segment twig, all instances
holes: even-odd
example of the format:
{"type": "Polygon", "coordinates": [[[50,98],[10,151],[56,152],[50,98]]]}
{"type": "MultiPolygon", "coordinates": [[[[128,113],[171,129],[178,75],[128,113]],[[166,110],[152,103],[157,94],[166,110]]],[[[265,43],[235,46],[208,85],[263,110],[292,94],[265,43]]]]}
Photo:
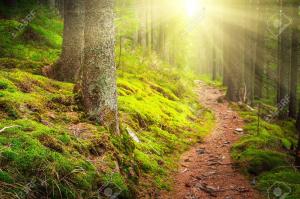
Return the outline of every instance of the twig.
{"type": "Polygon", "coordinates": [[[20,127],[19,125],[15,125],[11,126],[5,127],[0,130],[0,133],[4,132],[6,130],[11,128],[20,127]]]}

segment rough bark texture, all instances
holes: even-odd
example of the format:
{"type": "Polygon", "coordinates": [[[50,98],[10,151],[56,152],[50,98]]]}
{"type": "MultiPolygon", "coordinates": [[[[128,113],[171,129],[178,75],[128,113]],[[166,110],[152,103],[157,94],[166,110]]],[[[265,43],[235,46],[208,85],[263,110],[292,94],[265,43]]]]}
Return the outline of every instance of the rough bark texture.
{"type": "Polygon", "coordinates": [[[55,67],[55,73],[56,79],[61,81],[76,82],[79,78],[80,71],[82,64],[83,59],[84,37],[84,0],[65,0],[64,7],[65,8],[64,13],[64,23],[63,44],[61,57],[55,67]]]}
{"type": "Polygon", "coordinates": [[[114,54],[115,34],[113,21],[114,17],[113,8],[113,0],[85,0],[86,15],[85,16],[85,37],[84,59],[83,72],[82,91],[84,107],[90,119],[94,120],[109,128],[114,134],[119,134],[119,130],[117,106],[116,74],[116,69],[114,60],[115,56],[114,54]]]}

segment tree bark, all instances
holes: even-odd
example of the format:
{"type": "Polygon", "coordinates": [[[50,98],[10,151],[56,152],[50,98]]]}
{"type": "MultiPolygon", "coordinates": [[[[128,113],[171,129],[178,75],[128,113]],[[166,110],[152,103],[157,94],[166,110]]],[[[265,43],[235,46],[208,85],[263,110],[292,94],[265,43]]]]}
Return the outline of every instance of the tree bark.
{"type": "Polygon", "coordinates": [[[293,15],[294,21],[293,19],[292,42],[292,58],[291,74],[290,87],[291,85],[290,92],[290,96],[289,113],[289,117],[294,118],[296,119],[297,115],[297,93],[298,75],[298,71],[300,67],[300,32],[297,26],[298,25],[300,20],[299,19],[298,9],[297,5],[294,5],[293,10],[293,15]]]}
{"type": "Polygon", "coordinates": [[[298,145],[296,151],[296,157],[295,164],[298,168],[299,171],[300,169],[300,103],[299,106],[298,114],[297,118],[296,127],[298,135],[298,145]]]}
{"type": "Polygon", "coordinates": [[[256,22],[257,26],[256,37],[256,50],[255,69],[255,88],[254,92],[255,98],[260,99],[263,97],[264,69],[264,57],[266,52],[265,51],[265,31],[264,12],[263,7],[259,1],[256,8],[258,13],[258,14],[256,22]]]}
{"type": "Polygon", "coordinates": [[[83,59],[84,37],[84,0],[65,0],[64,22],[63,43],[62,52],[61,57],[57,64],[55,68],[55,73],[56,79],[61,81],[76,82],[80,77],[80,72],[82,64],[83,59]]]}
{"type": "MultiPolygon", "coordinates": [[[[245,82],[245,86],[247,101],[248,104],[252,104],[254,99],[254,95],[255,69],[256,49],[257,42],[256,37],[257,35],[252,33],[250,30],[246,30],[245,33],[245,45],[246,47],[244,53],[244,59],[245,67],[244,72],[245,82]]],[[[249,1],[245,11],[246,15],[246,24],[247,24],[255,29],[256,29],[256,21],[258,20],[255,20],[257,16],[256,4],[255,4],[250,0],[249,1]]]]}
{"type": "Polygon", "coordinates": [[[285,16],[290,16],[290,9],[287,3],[282,6],[281,19],[281,27],[282,31],[279,32],[279,64],[278,62],[279,72],[278,76],[279,78],[279,91],[278,95],[279,113],[279,118],[282,119],[287,119],[288,115],[288,104],[285,104],[284,108],[283,106],[282,108],[282,101],[288,97],[289,93],[290,74],[291,64],[291,30],[290,26],[283,29],[284,23],[283,21],[285,16]]]}
{"type": "Polygon", "coordinates": [[[3,2],[5,3],[3,4],[9,7],[11,7],[16,6],[17,0],[4,0],[3,2]]]}
{"type": "Polygon", "coordinates": [[[139,23],[138,41],[140,45],[144,48],[146,48],[147,44],[147,33],[146,35],[147,29],[147,17],[146,13],[145,0],[141,0],[137,9],[138,9],[139,21],[140,25],[139,23]]]}
{"type": "Polygon", "coordinates": [[[85,16],[85,41],[84,54],[83,77],[82,86],[83,104],[87,114],[90,119],[98,122],[111,130],[115,134],[119,135],[119,127],[117,103],[116,73],[114,47],[115,39],[113,6],[113,0],[85,0],[86,15],[85,16]]]}
{"type": "Polygon", "coordinates": [[[55,8],[55,0],[48,0],[48,2],[47,2],[49,7],[51,8],[55,8]]]}
{"type": "MultiPolygon", "coordinates": [[[[236,17],[232,17],[232,23],[228,25],[229,27],[228,26],[227,36],[231,35],[235,35],[234,40],[227,41],[227,45],[230,53],[229,57],[227,57],[228,61],[228,66],[227,64],[228,70],[230,72],[227,73],[228,77],[227,82],[228,80],[228,88],[226,96],[227,96],[228,100],[235,102],[237,102],[241,100],[241,96],[240,95],[243,88],[243,84],[240,83],[245,81],[243,81],[243,74],[242,74],[244,62],[243,61],[243,47],[244,36],[240,27],[241,25],[241,20],[236,17]],[[235,41],[240,41],[238,42],[235,41]]],[[[238,12],[242,7],[242,3],[235,2],[232,6],[232,12],[238,12]]]]}

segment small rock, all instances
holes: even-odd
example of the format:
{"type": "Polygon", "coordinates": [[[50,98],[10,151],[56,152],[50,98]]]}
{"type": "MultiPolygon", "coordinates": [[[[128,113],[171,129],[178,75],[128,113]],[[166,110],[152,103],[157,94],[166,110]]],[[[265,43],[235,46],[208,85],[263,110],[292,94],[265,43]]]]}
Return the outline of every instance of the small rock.
{"type": "Polygon", "coordinates": [[[186,168],[182,171],[180,172],[182,173],[184,173],[189,170],[186,168]]]}
{"type": "Polygon", "coordinates": [[[242,133],[243,131],[243,129],[241,128],[236,128],[235,131],[239,133],[242,133]]]}

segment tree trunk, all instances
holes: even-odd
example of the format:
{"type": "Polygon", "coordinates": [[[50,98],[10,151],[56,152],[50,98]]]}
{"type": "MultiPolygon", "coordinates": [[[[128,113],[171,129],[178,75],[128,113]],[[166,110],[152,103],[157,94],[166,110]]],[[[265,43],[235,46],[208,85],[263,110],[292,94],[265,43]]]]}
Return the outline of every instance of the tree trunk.
{"type": "Polygon", "coordinates": [[[264,69],[264,57],[266,52],[265,51],[265,22],[263,21],[264,17],[264,13],[263,6],[259,3],[258,3],[256,8],[258,12],[258,14],[256,22],[257,26],[257,30],[256,35],[257,33],[256,40],[256,50],[255,69],[255,88],[254,92],[255,98],[260,99],[263,97],[263,93],[264,69]]]}
{"type": "Polygon", "coordinates": [[[299,109],[297,118],[296,127],[298,134],[298,145],[296,151],[296,159],[295,164],[298,168],[299,171],[300,169],[300,103],[299,105],[299,109]]]}
{"type": "MultiPolygon", "coordinates": [[[[216,50],[217,50],[215,45],[217,44],[214,42],[212,42],[212,79],[214,82],[217,78],[217,59],[216,50]]],[[[216,39],[215,37],[214,39],[216,39]]]]}
{"type": "Polygon", "coordinates": [[[279,107],[279,118],[282,119],[287,119],[288,115],[288,104],[283,104],[286,106],[282,106],[283,100],[289,97],[289,86],[290,80],[291,58],[291,28],[287,26],[284,30],[283,28],[284,24],[283,19],[284,21],[284,15],[289,16],[290,16],[290,9],[288,6],[288,4],[284,4],[283,9],[282,7],[283,12],[281,12],[281,30],[283,30],[279,32],[279,65],[278,63],[279,69],[279,91],[278,95],[279,103],[278,101],[279,107]]]}
{"type": "MultiPolygon", "coordinates": [[[[254,99],[254,95],[255,69],[256,49],[257,42],[256,38],[257,34],[254,33],[249,30],[245,30],[245,45],[246,47],[244,53],[244,59],[245,67],[244,71],[245,85],[246,99],[248,104],[252,104],[254,99]]],[[[255,29],[256,29],[257,20],[255,20],[257,16],[256,4],[250,1],[247,6],[245,11],[246,15],[246,24],[247,24],[255,29]]]]}
{"type": "Polygon", "coordinates": [[[16,6],[17,0],[4,0],[3,2],[5,3],[3,4],[9,7],[11,7],[16,6]]]}
{"type": "MultiPolygon", "coordinates": [[[[228,88],[226,96],[231,101],[236,102],[240,101],[241,97],[240,95],[243,88],[243,86],[240,82],[244,82],[243,79],[243,74],[242,74],[244,62],[243,61],[243,51],[244,45],[243,47],[244,36],[240,27],[241,25],[241,19],[240,19],[236,17],[232,17],[233,23],[229,24],[229,25],[227,33],[228,38],[231,35],[235,35],[234,40],[227,41],[227,44],[230,54],[228,58],[228,66],[227,64],[228,70],[228,80],[227,78],[228,84],[228,88]],[[235,42],[238,41],[240,42],[235,42]]],[[[242,4],[237,2],[236,1],[232,7],[233,11],[234,12],[238,12],[241,8],[242,4]]]]}
{"type": "Polygon", "coordinates": [[[293,10],[293,14],[294,18],[292,34],[292,59],[291,74],[290,87],[291,85],[290,92],[290,96],[289,113],[289,117],[294,118],[298,117],[297,116],[297,91],[298,75],[298,71],[300,67],[300,32],[297,26],[299,24],[299,20],[298,9],[297,5],[294,5],[293,10]]]}
{"type": "Polygon", "coordinates": [[[55,8],[55,0],[48,0],[48,2],[47,2],[49,7],[51,8],[55,8]]]}
{"type": "Polygon", "coordinates": [[[96,121],[110,129],[115,134],[119,134],[119,126],[118,117],[117,100],[116,73],[114,48],[115,40],[113,4],[113,0],[85,0],[86,15],[85,16],[85,43],[84,54],[83,77],[82,86],[83,104],[87,114],[91,120],[96,121]]]}
{"type": "Polygon", "coordinates": [[[147,18],[147,14],[146,9],[145,0],[141,0],[137,9],[138,9],[139,21],[140,24],[139,25],[138,40],[140,45],[144,48],[146,48],[147,44],[147,22],[146,24],[147,18]]]}
{"type": "Polygon", "coordinates": [[[76,82],[80,77],[80,71],[82,64],[83,59],[84,37],[84,0],[65,0],[64,23],[63,44],[61,57],[55,68],[55,75],[58,80],[72,82],[76,82]]]}

